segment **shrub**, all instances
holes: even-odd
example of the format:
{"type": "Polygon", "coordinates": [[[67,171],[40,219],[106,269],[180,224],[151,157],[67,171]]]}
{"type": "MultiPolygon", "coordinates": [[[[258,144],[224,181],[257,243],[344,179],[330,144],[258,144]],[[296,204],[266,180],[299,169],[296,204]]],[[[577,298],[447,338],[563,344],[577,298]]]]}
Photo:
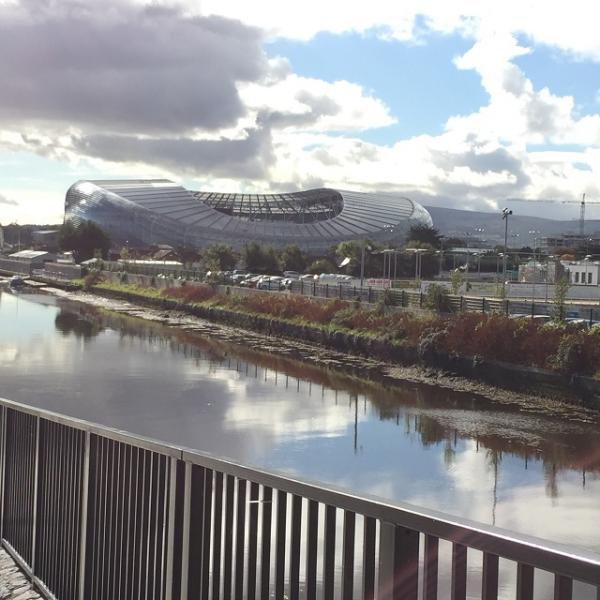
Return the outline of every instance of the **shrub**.
{"type": "Polygon", "coordinates": [[[85,276],[83,283],[83,289],[87,291],[91,289],[95,285],[104,281],[104,277],[100,271],[94,270],[89,273],[89,274],[85,276]]]}
{"type": "Polygon", "coordinates": [[[186,286],[168,288],[162,291],[162,296],[179,300],[185,303],[201,303],[214,297],[216,293],[212,286],[206,285],[188,285],[186,286]]]}
{"type": "Polygon", "coordinates": [[[428,286],[424,300],[424,306],[431,310],[435,310],[439,312],[450,312],[450,308],[449,295],[447,289],[443,286],[439,284],[432,284],[428,286]]]}

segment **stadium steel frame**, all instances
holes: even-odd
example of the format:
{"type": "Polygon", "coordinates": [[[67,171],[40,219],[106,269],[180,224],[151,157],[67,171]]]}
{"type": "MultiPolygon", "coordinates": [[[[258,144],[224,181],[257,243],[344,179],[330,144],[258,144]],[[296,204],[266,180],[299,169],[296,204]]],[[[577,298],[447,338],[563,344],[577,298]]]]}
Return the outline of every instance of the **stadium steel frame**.
{"type": "Polygon", "coordinates": [[[343,241],[366,239],[381,243],[401,243],[412,225],[432,225],[431,217],[423,207],[410,199],[394,193],[366,193],[322,188],[282,194],[234,194],[190,191],[166,179],[150,180],[122,180],[78,181],[68,189],[65,201],[65,219],[76,221],[91,220],[104,229],[114,242],[135,246],[166,245],[200,247],[222,242],[239,249],[248,241],[258,241],[279,248],[294,243],[307,251],[323,251],[343,241]]]}

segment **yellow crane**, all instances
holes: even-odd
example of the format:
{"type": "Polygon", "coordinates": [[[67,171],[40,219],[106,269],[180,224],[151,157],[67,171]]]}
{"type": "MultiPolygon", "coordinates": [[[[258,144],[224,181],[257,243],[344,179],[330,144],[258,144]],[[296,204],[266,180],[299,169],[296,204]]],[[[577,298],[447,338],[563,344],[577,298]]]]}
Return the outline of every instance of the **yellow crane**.
{"type": "Polygon", "coordinates": [[[600,200],[586,200],[586,194],[583,192],[581,200],[566,200],[544,199],[509,198],[506,202],[525,202],[529,203],[534,202],[552,203],[569,204],[580,204],[579,233],[583,237],[585,228],[585,210],[586,204],[600,204],[600,200]]]}

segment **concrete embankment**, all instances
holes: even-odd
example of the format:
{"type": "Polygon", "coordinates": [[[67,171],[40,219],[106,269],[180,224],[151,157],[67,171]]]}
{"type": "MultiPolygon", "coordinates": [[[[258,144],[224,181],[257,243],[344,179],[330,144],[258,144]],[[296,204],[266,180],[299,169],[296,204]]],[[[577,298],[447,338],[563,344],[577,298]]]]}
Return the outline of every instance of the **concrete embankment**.
{"type": "Polygon", "coordinates": [[[555,399],[600,410],[600,381],[589,377],[563,374],[542,369],[523,367],[514,364],[483,360],[479,357],[452,356],[438,352],[434,343],[421,343],[419,348],[394,344],[386,340],[350,332],[333,331],[328,328],[288,322],[267,316],[240,312],[216,306],[190,305],[168,298],[150,297],[125,291],[109,290],[94,287],[93,292],[106,298],[123,300],[161,310],[182,312],[206,320],[245,330],[254,331],[267,336],[275,336],[319,345],[333,350],[376,359],[391,366],[390,373],[394,365],[413,366],[417,365],[425,368],[441,370],[454,375],[512,391],[555,399]]]}

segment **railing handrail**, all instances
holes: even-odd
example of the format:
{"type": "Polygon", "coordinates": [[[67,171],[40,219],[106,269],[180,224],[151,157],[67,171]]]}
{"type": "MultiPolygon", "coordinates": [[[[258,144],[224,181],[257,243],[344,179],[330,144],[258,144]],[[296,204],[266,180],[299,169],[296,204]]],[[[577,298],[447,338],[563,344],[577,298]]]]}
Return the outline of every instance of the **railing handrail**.
{"type": "Polygon", "coordinates": [[[449,515],[438,511],[400,502],[395,502],[367,494],[358,494],[332,486],[241,464],[233,460],[217,457],[209,453],[171,444],[117,429],[6,399],[0,397],[0,405],[15,410],[101,436],[214,470],[286,492],[401,526],[524,564],[563,575],[596,586],[600,586],[600,555],[585,549],[554,542],[480,523],[461,517],[449,515]]]}

